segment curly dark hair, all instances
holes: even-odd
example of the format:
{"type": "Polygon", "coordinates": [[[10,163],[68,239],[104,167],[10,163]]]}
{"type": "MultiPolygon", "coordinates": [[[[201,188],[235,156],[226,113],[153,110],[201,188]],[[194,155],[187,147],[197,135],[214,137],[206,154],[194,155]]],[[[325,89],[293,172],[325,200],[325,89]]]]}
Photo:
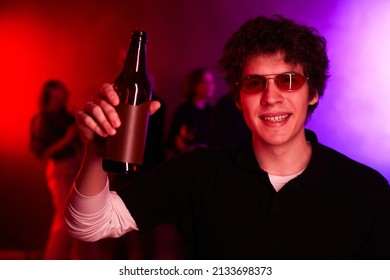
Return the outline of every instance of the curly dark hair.
{"type": "MultiPolygon", "coordinates": [[[[329,63],[326,51],[326,41],[314,28],[298,24],[293,21],[277,15],[270,18],[262,16],[250,20],[244,23],[237,32],[235,32],[225,45],[223,56],[219,61],[219,65],[224,75],[234,99],[238,101],[239,95],[239,88],[236,83],[242,79],[242,72],[249,59],[258,55],[267,55],[279,53],[284,54],[284,59],[286,63],[290,63],[294,65],[301,64],[305,75],[309,77],[308,83],[309,87],[309,98],[312,99],[317,91],[319,98],[323,95],[328,77],[329,63]]],[[[317,106],[318,102],[308,107],[307,115],[310,116],[317,106]]]]}

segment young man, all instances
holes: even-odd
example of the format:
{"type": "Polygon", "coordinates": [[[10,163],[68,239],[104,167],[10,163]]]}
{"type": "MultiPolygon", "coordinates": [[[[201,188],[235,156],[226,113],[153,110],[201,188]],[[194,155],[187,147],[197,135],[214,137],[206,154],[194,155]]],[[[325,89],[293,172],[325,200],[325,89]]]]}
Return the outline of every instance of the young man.
{"type": "MultiPolygon", "coordinates": [[[[313,29],[280,17],[271,18],[259,17],[245,23],[226,44],[220,64],[236,103],[242,112],[252,135],[251,139],[236,148],[210,149],[199,149],[170,160],[148,174],[131,178],[119,193],[110,192],[106,173],[101,169],[102,151],[101,139],[114,134],[120,122],[114,108],[120,100],[110,85],[104,85],[102,92],[78,114],[78,123],[89,143],[82,168],[75,182],[66,216],[70,232],[78,238],[90,241],[109,236],[115,237],[131,230],[145,231],[162,223],[174,223],[186,241],[190,258],[205,259],[363,259],[390,258],[390,190],[387,182],[379,173],[328,148],[305,136],[304,124],[323,94],[327,78],[328,64],[325,40],[313,29]]],[[[158,108],[158,103],[151,103],[151,113],[158,108]]]]}

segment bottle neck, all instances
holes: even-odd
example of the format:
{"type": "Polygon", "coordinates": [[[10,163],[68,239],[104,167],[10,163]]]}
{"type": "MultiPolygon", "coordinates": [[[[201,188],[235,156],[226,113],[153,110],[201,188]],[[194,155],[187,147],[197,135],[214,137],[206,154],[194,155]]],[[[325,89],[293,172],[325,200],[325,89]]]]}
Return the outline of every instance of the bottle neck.
{"type": "Polygon", "coordinates": [[[114,83],[114,88],[119,96],[121,103],[131,105],[139,105],[146,101],[150,101],[151,95],[151,89],[147,74],[146,63],[146,33],[140,31],[133,34],[127,56],[122,71],[114,83]]]}
{"type": "Polygon", "coordinates": [[[140,36],[134,36],[131,41],[131,42],[128,54],[126,58],[122,74],[126,77],[142,75],[146,75],[147,71],[146,60],[146,40],[140,36]]]}

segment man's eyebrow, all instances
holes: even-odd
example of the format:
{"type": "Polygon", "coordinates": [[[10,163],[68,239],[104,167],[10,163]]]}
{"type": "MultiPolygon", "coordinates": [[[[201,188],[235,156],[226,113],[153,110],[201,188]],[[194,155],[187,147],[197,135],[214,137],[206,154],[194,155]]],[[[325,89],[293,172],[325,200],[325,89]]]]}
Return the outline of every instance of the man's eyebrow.
{"type": "Polygon", "coordinates": [[[245,75],[242,77],[245,78],[252,76],[268,76],[279,75],[283,74],[294,73],[304,75],[304,74],[299,72],[299,71],[290,70],[288,71],[276,73],[264,74],[251,74],[253,73],[245,75]]]}

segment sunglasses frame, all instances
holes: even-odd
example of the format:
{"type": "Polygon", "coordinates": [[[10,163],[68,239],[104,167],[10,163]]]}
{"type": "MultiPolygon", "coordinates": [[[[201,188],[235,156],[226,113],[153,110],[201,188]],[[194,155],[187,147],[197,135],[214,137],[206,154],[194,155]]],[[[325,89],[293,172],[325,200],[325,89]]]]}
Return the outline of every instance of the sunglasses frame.
{"type": "Polygon", "coordinates": [[[287,92],[291,92],[296,91],[302,88],[307,81],[308,81],[309,77],[306,76],[296,72],[286,72],[278,74],[274,74],[256,75],[258,74],[249,75],[243,78],[240,82],[236,82],[236,86],[242,91],[249,94],[253,94],[262,92],[266,90],[270,79],[274,80],[279,76],[285,75],[289,75],[290,77],[294,75],[303,77],[305,80],[302,84],[298,89],[289,89],[287,90],[279,88],[279,87],[274,81],[275,86],[281,91],[287,92]],[[253,77],[261,77],[266,79],[266,83],[264,89],[260,91],[252,92],[248,92],[242,89],[242,82],[251,78],[253,77]],[[269,77],[269,76],[273,76],[274,77],[269,77]]]}

